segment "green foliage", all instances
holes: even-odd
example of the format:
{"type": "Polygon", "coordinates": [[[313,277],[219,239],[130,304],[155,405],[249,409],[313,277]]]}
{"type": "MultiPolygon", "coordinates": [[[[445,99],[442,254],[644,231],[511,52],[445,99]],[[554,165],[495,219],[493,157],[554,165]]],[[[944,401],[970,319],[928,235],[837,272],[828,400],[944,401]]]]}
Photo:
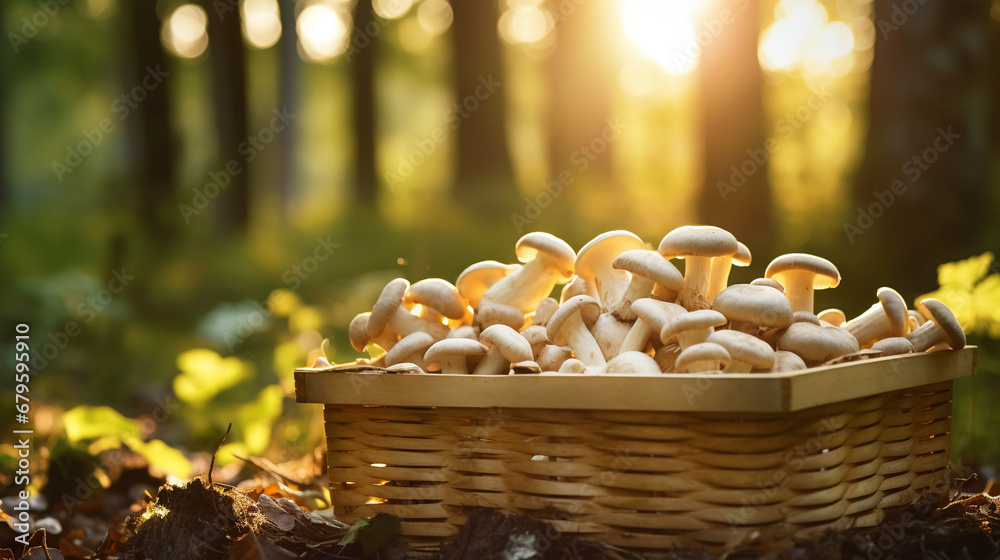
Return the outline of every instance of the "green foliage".
{"type": "Polygon", "coordinates": [[[992,338],[1000,338],[1000,273],[990,273],[994,260],[994,253],[988,252],[979,256],[956,262],[942,264],[938,269],[939,289],[920,297],[917,301],[928,298],[938,299],[950,307],[968,334],[984,334],[992,338]]]}
{"type": "Polygon", "coordinates": [[[356,522],[348,531],[338,544],[345,545],[360,543],[365,555],[372,556],[377,552],[395,544],[401,532],[401,522],[399,518],[385,513],[379,513],[369,521],[362,519],[356,522]]]}
{"type": "Polygon", "coordinates": [[[235,357],[223,358],[213,351],[205,349],[194,349],[183,353],[177,359],[177,364],[182,373],[173,380],[173,387],[176,395],[184,401],[196,407],[201,407],[221,392],[253,376],[253,366],[235,357]]]}

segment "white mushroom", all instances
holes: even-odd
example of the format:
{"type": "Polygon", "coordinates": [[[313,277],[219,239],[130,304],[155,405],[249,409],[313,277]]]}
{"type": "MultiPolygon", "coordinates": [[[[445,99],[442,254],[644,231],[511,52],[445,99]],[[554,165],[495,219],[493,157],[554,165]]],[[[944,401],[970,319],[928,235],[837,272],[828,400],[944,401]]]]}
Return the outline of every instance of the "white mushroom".
{"type": "Polygon", "coordinates": [[[628,272],[614,268],[613,263],[618,256],[626,251],[645,248],[644,242],[632,232],[617,230],[604,233],[596,237],[586,244],[579,252],[576,259],[576,275],[587,280],[592,280],[597,288],[602,311],[610,311],[616,307],[629,285],[630,279],[628,272]]]}
{"type": "Polygon", "coordinates": [[[946,305],[935,299],[928,298],[921,301],[917,310],[926,318],[926,322],[906,337],[911,343],[916,352],[926,351],[938,344],[942,343],[955,350],[964,348],[966,344],[966,336],[964,330],[951,311],[946,305]]]}
{"type": "Polygon", "coordinates": [[[559,238],[543,232],[532,232],[519,239],[515,247],[515,254],[521,262],[525,263],[523,267],[498,281],[485,292],[480,303],[490,302],[512,306],[525,313],[533,311],[542,299],[548,296],[556,285],[570,281],[574,273],[574,263],[576,255],[571,247],[559,238]]]}
{"type": "Polygon", "coordinates": [[[691,346],[682,351],[677,357],[674,368],[678,373],[720,372],[730,361],[730,355],[725,348],[717,344],[709,342],[702,342],[691,346]]]}
{"type": "Polygon", "coordinates": [[[529,361],[533,359],[531,348],[527,341],[516,331],[505,325],[497,324],[483,330],[480,336],[481,342],[490,346],[489,350],[484,358],[472,373],[476,375],[488,375],[507,374],[511,363],[529,361]]]}
{"type": "Polygon", "coordinates": [[[883,287],[876,292],[879,301],[858,317],[848,322],[844,328],[857,338],[861,348],[866,348],[881,339],[891,337],[901,337],[906,336],[909,330],[909,320],[905,301],[894,289],[883,287]]]}
{"type": "Polygon", "coordinates": [[[750,265],[752,261],[752,256],[748,247],[739,241],[737,244],[737,252],[731,257],[722,256],[716,257],[712,260],[710,286],[707,300],[712,301],[723,290],[727,287],[732,266],[746,267],[750,265]]]}
{"type": "Polygon", "coordinates": [[[488,351],[487,346],[475,340],[464,338],[449,338],[435,343],[428,348],[424,355],[424,362],[428,367],[428,372],[438,369],[445,374],[468,374],[468,356],[484,356],[488,351]],[[440,368],[433,368],[435,362],[440,363],[440,368]]]}
{"type": "Polygon", "coordinates": [[[739,331],[729,330],[721,330],[713,333],[708,337],[708,341],[723,346],[729,352],[731,360],[722,372],[727,373],[749,373],[752,369],[763,370],[770,370],[773,366],[775,352],[768,344],[753,336],[739,331]]]}
{"type": "Polygon", "coordinates": [[[549,339],[557,345],[569,344],[572,348],[576,357],[589,367],[602,367],[606,362],[601,349],[587,327],[596,321],[600,311],[600,307],[594,299],[588,296],[582,295],[568,299],[557,311],[550,320],[546,328],[549,339]]]}
{"type": "Polygon", "coordinates": [[[609,360],[605,366],[603,371],[607,373],[631,374],[644,375],[659,375],[662,373],[660,367],[653,358],[646,354],[641,352],[624,352],[609,360]]]}
{"type": "Polygon", "coordinates": [[[764,276],[772,278],[782,284],[793,311],[805,311],[813,314],[814,308],[814,290],[833,288],[839,285],[841,279],[839,271],[831,262],[818,256],[802,253],[792,253],[776,257],[769,265],[764,276]]]}
{"type": "Polygon", "coordinates": [[[711,226],[682,226],[671,231],[661,240],[658,250],[666,258],[683,258],[685,262],[684,283],[677,297],[677,303],[692,311],[710,308],[712,301],[709,297],[713,257],[731,258],[738,252],[738,243],[735,237],[723,229],[711,226]]]}
{"type": "Polygon", "coordinates": [[[727,319],[720,313],[707,309],[703,309],[686,313],[672,317],[663,327],[660,332],[661,343],[668,344],[675,340],[683,350],[693,345],[705,342],[714,331],[714,327],[719,327],[727,324],[727,319]]]}
{"type": "Polygon", "coordinates": [[[635,302],[641,299],[650,297],[655,286],[659,285],[668,290],[676,292],[680,290],[683,285],[683,277],[676,267],[656,251],[641,249],[636,249],[623,252],[616,257],[612,264],[614,269],[626,271],[631,275],[628,286],[624,293],[612,307],[611,312],[617,318],[627,322],[635,321],[637,317],[631,306],[635,302]]]}

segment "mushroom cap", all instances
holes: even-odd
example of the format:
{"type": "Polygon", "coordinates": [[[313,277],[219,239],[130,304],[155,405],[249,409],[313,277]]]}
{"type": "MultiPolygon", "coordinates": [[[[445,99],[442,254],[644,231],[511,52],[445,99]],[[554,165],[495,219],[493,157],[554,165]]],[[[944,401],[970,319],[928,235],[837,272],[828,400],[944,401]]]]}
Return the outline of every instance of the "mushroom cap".
{"type": "Polygon", "coordinates": [[[769,371],[774,372],[797,371],[807,369],[808,367],[801,357],[794,353],[789,351],[777,350],[774,354],[774,363],[769,371]]]}
{"type": "Polygon", "coordinates": [[[619,354],[608,361],[604,368],[605,372],[610,373],[658,375],[662,373],[660,367],[654,359],[647,354],[636,351],[630,351],[619,354]]]}
{"type": "Polygon", "coordinates": [[[480,337],[481,341],[492,348],[496,348],[508,362],[514,363],[533,360],[534,356],[530,345],[527,340],[511,327],[501,324],[497,324],[483,329],[480,337]]]}
{"type": "Polygon", "coordinates": [[[433,309],[442,315],[450,319],[462,319],[466,313],[466,303],[459,294],[457,288],[448,281],[438,278],[428,278],[414,283],[409,287],[404,297],[404,301],[422,305],[433,309]]]}
{"type": "Polygon", "coordinates": [[[573,297],[580,295],[586,295],[595,299],[599,297],[596,286],[592,280],[577,276],[562,288],[560,299],[560,305],[564,303],[573,297]]]}
{"type": "Polygon", "coordinates": [[[371,312],[364,312],[355,316],[350,323],[348,329],[349,339],[353,348],[359,352],[363,351],[371,339],[367,331],[369,319],[371,312]]]}
{"type": "Polygon", "coordinates": [[[554,298],[548,297],[540,301],[535,310],[532,320],[532,324],[544,327],[548,323],[552,316],[559,307],[559,303],[554,298]]]}
{"type": "Polygon", "coordinates": [[[792,314],[792,323],[808,323],[816,325],[821,325],[819,318],[814,314],[807,311],[797,311],[792,314]]]}
{"type": "Polygon", "coordinates": [[[519,264],[505,264],[491,260],[474,263],[464,270],[457,279],[455,285],[460,295],[466,299],[473,308],[477,308],[482,297],[489,288],[501,279],[521,268],[519,264]]]}
{"type": "Polygon", "coordinates": [[[385,354],[386,366],[402,363],[415,353],[419,353],[422,357],[425,351],[436,341],[429,333],[418,331],[404,337],[385,354]]]}
{"type": "Polygon", "coordinates": [[[558,371],[560,373],[577,373],[581,374],[586,373],[586,365],[578,359],[574,358],[571,358],[564,361],[561,365],[558,371]]]}
{"type": "Polygon", "coordinates": [[[776,341],[777,349],[792,352],[800,356],[807,365],[811,366],[820,364],[841,356],[854,353],[860,350],[857,339],[847,331],[841,328],[832,326],[821,326],[808,322],[798,322],[789,326],[778,336],[776,341]]]}
{"type": "Polygon", "coordinates": [[[751,285],[760,286],[765,286],[773,288],[777,290],[781,293],[784,294],[784,287],[778,282],[772,279],[768,278],[757,278],[750,282],[751,285]]]}
{"type": "Polygon", "coordinates": [[[877,296],[890,326],[889,337],[902,337],[906,335],[909,329],[909,322],[906,303],[902,296],[892,288],[886,287],[881,287],[877,292],[877,296]]]}
{"type": "Polygon", "coordinates": [[[712,308],[726,317],[729,321],[747,323],[758,326],[776,327],[783,327],[792,323],[792,311],[788,299],[780,292],[770,287],[750,284],[734,284],[722,290],[715,298],[712,308]]]}
{"type": "Polygon", "coordinates": [[[674,366],[675,370],[682,372],[690,372],[689,368],[698,362],[711,361],[716,361],[721,362],[720,372],[731,359],[729,352],[721,345],[711,342],[705,342],[690,346],[679,354],[676,359],[674,366]]]}
{"type": "Polygon", "coordinates": [[[748,247],[744,243],[737,241],[737,252],[732,257],[732,264],[739,267],[746,267],[750,265],[752,261],[752,255],[748,247]]]}
{"type": "Polygon", "coordinates": [[[956,350],[964,348],[966,344],[966,335],[962,327],[950,309],[943,303],[936,299],[930,298],[926,298],[919,303],[918,309],[924,317],[937,323],[944,331],[947,337],[947,342],[951,348],[956,350]]]}
{"type": "Polygon", "coordinates": [[[409,362],[401,362],[401,363],[390,365],[385,368],[386,373],[391,374],[423,374],[427,373],[417,365],[409,362]]]}
{"type": "Polygon", "coordinates": [[[446,338],[431,345],[426,351],[424,355],[424,361],[428,364],[452,357],[460,357],[481,355],[485,355],[488,350],[487,346],[478,341],[466,338],[446,338]]]}
{"type": "Polygon", "coordinates": [[[501,324],[506,325],[516,330],[521,328],[525,321],[525,316],[518,308],[504,304],[489,302],[480,307],[476,312],[475,319],[476,325],[481,328],[485,328],[497,324],[501,324]]]}
{"type": "Polygon", "coordinates": [[[600,306],[594,298],[586,295],[577,295],[564,302],[553,315],[546,326],[546,330],[549,340],[558,345],[563,345],[567,343],[565,336],[560,332],[567,319],[576,313],[580,313],[585,325],[590,326],[597,320],[601,312],[600,306]]]}
{"type": "Polygon", "coordinates": [[[464,326],[461,326],[450,331],[446,336],[446,338],[465,338],[474,340],[478,340],[481,328],[469,325],[464,326]]]}
{"type": "Polygon", "coordinates": [[[625,230],[615,230],[600,234],[585,245],[578,253],[576,259],[576,271],[577,275],[586,279],[593,279],[596,273],[595,268],[603,265],[606,266],[613,262],[618,256],[627,251],[646,248],[645,243],[636,235],[625,230]]]}
{"type": "Polygon", "coordinates": [[[669,290],[676,291],[680,290],[683,285],[683,276],[671,262],[655,251],[644,249],[630,249],[619,254],[612,263],[613,268],[626,271],[634,275],[638,275],[649,279],[669,290]]]}
{"type": "Polygon", "coordinates": [[[401,304],[410,284],[405,278],[396,278],[389,282],[384,288],[374,306],[368,319],[367,330],[370,338],[375,338],[384,331],[396,310],[401,304]]]}
{"type": "MultiPolygon", "coordinates": [[[[927,318],[921,313],[917,310],[912,310],[908,310],[909,319],[912,327],[912,324],[914,324],[918,327],[927,321],[927,318]]],[[[911,331],[916,329],[914,327],[911,331]]]]}
{"type": "Polygon", "coordinates": [[[778,257],[771,261],[766,270],[765,277],[774,279],[784,285],[783,277],[789,273],[802,272],[808,272],[814,274],[813,289],[820,289],[833,288],[839,285],[841,278],[839,271],[833,263],[826,259],[814,255],[803,253],[789,253],[778,257]]]}
{"type": "Polygon", "coordinates": [[[542,372],[542,368],[536,362],[529,360],[515,363],[514,362],[511,366],[512,373],[517,374],[538,374],[542,372]]]}
{"type": "Polygon", "coordinates": [[[739,244],[736,238],[729,232],[720,228],[712,226],[681,226],[664,235],[657,250],[666,258],[685,257],[716,257],[736,255],[739,249],[739,244]]]}
{"type": "Polygon", "coordinates": [[[539,351],[546,345],[550,344],[545,327],[538,325],[531,325],[518,333],[526,340],[527,340],[533,351],[533,355],[538,351],[539,351]]]}
{"type": "Polygon", "coordinates": [[[574,265],[576,258],[576,254],[570,245],[556,236],[543,232],[531,232],[521,237],[515,244],[515,254],[521,262],[526,263],[537,258],[544,258],[559,274],[558,284],[568,282],[574,274],[574,265]]]}
{"type": "Polygon", "coordinates": [[[838,327],[846,323],[846,315],[842,310],[835,308],[830,308],[820,312],[817,316],[819,320],[838,327]]]}
{"type": "Polygon", "coordinates": [[[659,333],[667,321],[674,317],[687,313],[686,309],[679,305],[674,303],[661,301],[651,298],[642,298],[632,303],[631,309],[640,319],[646,323],[653,332],[659,333]]]}
{"type": "Polygon", "coordinates": [[[770,369],[774,363],[774,350],[766,343],[750,334],[733,330],[722,330],[712,333],[706,341],[721,345],[729,352],[732,361],[737,361],[749,364],[754,368],[763,369],[770,369]]]}
{"type": "Polygon", "coordinates": [[[665,323],[660,332],[661,341],[665,343],[678,334],[689,330],[723,326],[727,323],[726,317],[714,310],[705,309],[693,311],[675,316],[665,323]]]}
{"type": "Polygon", "coordinates": [[[891,356],[912,353],[914,352],[913,345],[904,337],[889,337],[876,342],[871,346],[871,350],[880,352],[885,356],[891,356]]]}
{"type": "Polygon", "coordinates": [[[572,357],[572,350],[567,346],[558,346],[553,344],[549,344],[542,348],[538,354],[536,361],[544,371],[558,371],[561,364],[572,357]]]}

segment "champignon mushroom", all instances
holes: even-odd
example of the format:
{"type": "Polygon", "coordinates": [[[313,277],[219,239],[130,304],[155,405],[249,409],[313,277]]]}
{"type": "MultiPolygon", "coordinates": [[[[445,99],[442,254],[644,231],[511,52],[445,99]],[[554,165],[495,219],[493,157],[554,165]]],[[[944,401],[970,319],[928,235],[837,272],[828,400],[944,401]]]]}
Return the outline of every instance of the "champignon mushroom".
{"type": "Polygon", "coordinates": [[[494,375],[508,373],[510,364],[518,362],[528,361],[533,359],[531,348],[527,341],[516,331],[506,325],[498,324],[489,327],[483,330],[479,339],[484,343],[490,345],[489,351],[474,371],[474,375],[494,375]]]}
{"type": "Polygon", "coordinates": [[[714,331],[714,327],[719,327],[726,324],[727,320],[721,313],[708,309],[703,309],[675,316],[665,323],[660,332],[660,336],[662,344],[668,344],[675,338],[682,350],[699,343],[705,342],[714,331]]]}
{"type": "Polygon", "coordinates": [[[528,360],[528,361],[519,362],[511,364],[511,374],[538,374],[542,372],[541,367],[536,362],[528,360]]]}
{"type": "Polygon", "coordinates": [[[386,285],[368,317],[367,330],[370,339],[377,339],[389,327],[402,338],[416,332],[426,332],[437,340],[445,338],[449,330],[446,326],[438,322],[434,322],[411,315],[407,309],[402,306],[404,296],[409,286],[409,282],[401,277],[391,281],[386,285]]]}
{"type": "Polygon", "coordinates": [[[906,336],[909,329],[908,315],[905,301],[893,288],[883,287],[877,291],[878,303],[874,304],[864,313],[848,322],[844,328],[856,337],[861,348],[866,348],[875,342],[884,338],[906,336]]]}
{"type": "Polygon", "coordinates": [[[912,344],[904,337],[889,337],[876,342],[871,346],[871,350],[879,351],[885,356],[892,356],[913,353],[914,349],[912,344]]]}
{"type": "Polygon", "coordinates": [[[386,353],[385,358],[386,366],[408,362],[418,366],[425,371],[426,367],[423,357],[426,351],[436,340],[426,332],[418,331],[404,337],[390,350],[386,353]]]}
{"type": "Polygon", "coordinates": [[[795,371],[807,369],[806,363],[797,354],[787,351],[779,350],[774,353],[774,362],[769,371],[773,373],[795,371]]]}
{"type": "Polygon", "coordinates": [[[512,306],[489,301],[484,298],[476,312],[475,321],[475,326],[484,329],[497,324],[503,324],[515,330],[521,329],[525,321],[525,314],[519,309],[512,306]]]}
{"type": "Polygon", "coordinates": [[[419,365],[407,362],[401,362],[403,363],[394,364],[385,368],[386,373],[391,374],[422,374],[426,373],[419,365]]]}
{"type": "Polygon", "coordinates": [[[751,285],[760,286],[764,286],[773,288],[784,294],[785,289],[780,283],[772,279],[768,278],[757,278],[750,282],[751,285]]]}
{"type": "Polygon", "coordinates": [[[588,373],[588,367],[580,359],[572,358],[564,361],[558,370],[558,373],[568,373],[583,374],[588,373]]]}
{"type": "Polygon", "coordinates": [[[563,286],[559,301],[560,306],[573,297],[580,295],[588,295],[596,301],[599,297],[596,287],[593,281],[576,276],[571,282],[563,286]]]}
{"type": "Polygon", "coordinates": [[[710,342],[702,342],[688,347],[679,354],[673,368],[680,373],[692,373],[722,371],[727,366],[731,359],[727,350],[718,344],[710,342]]]}
{"type": "Polygon", "coordinates": [[[654,334],[658,337],[665,323],[675,316],[687,313],[685,309],[679,305],[650,298],[642,298],[632,303],[632,308],[637,317],[621,346],[620,351],[622,353],[633,351],[644,351],[649,340],[654,334]]]}
{"type": "Polygon", "coordinates": [[[777,337],[776,344],[778,350],[790,351],[800,356],[809,367],[817,366],[832,359],[859,351],[858,343],[854,336],[845,330],[838,327],[817,325],[810,322],[798,322],[789,326],[777,337]]]}
{"type": "Polygon", "coordinates": [[[620,320],[615,317],[610,313],[602,313],[598,318],[590,329],[594,338],[601,350],[605,360],[609,360],[620,352],[622,344],[633,325],[631,323],[620,320]]]}
{"type": "Polygon", "coordinates": [[[962,327],[955,317],[952,311],[943,303],[933,298],[928,298],[921,301],[918,306],[918,310],[926,319],[925,323],[906,336],[913,346],[915,352],[923,352],[936,345],[942,343],[955,350],[964,348],[966,344],[966,336],[962,327]]]}
{"type": "Polygon", "coordinates": [[[424,354],[424,362],[428,367],[428,371],[434,371],[433,364],[436,362],[440,364],[440,371],[445,374],[468,374],[468,356],[484,356],[488,351],[487,346],[475,340],[464,338],[447,338],[431,345],[424,354]]]}
{"type": "Polygon", "coordinates": [[[613,265],[616,258],[623,253],[630,250],[645,249],[645,244],[639,237],[629,231],[617,230],[604,233],[596,237],[586,244],[579,252],[576,259],[576,273],[578,277],[593,281],[598,291],[600,305],[603,311],[609,311],[615,308],[624,294],[629,284],[629,274],[624,270],[616,269],[613,265]]]}
{"type": "Polygon", "coordinates": [[[532,320],[532,324],[538,326],[545,327],[559,306],[559,303],[554,299],[549,297],[541,300],[534,312],[532,320]]]}
{"type": "Polygon", "coordinates": [[[712,302],[718,294],[727,287],[732,266],[746,267],[750,265],[752,261],[752,256],[748,247],[739,241],[737,244],[737,252],[731,257],[720,256],[713,259],[711,267],[711,277],[709,290],[707,299],[712,302]]]}
{"type": "Polygon", "coordinates": [[[731,358],[723,373],[749,373],[752,369],[769,370],[774,365],[774,350],[766,343],[750,334],[733,330],[721,330],[713,333],[709,336],[707,341],[721,345],[729,352],[731,358]]]}
{"type": "Polygon", "coordinates": [[[630,352],[624,352],[614,357],[608,361],[603,370],[606,373],[634,374],[643,375],[659,375],[662,373],[660,368],[654,359],[645,353],[632,351],[630,352]]]}
{"type": "Polygon", "coordinates": [[[770,287],[750,284],[735,284],[722,290],[715,298],[712,308],[726,317],[730,323],[730,329],[756,335],[758,328],[785,327],[792,323],[792,311],[789,303],[782,293],[770,287]]]}
{"type": "Polygon", "coordinates": [[[711,308],[711,301],[708,297],[710,287],[712,262],[714,257],[725,257],[730,258],[738,252],[738,243],[735,237],[723,229],[712,226],[682,226],[671,231],[660,242],[658,250],[666,258],[682,257],[685,261],[684,282],[677,298],[677,303],[692,311],[711,308]]]}
{"type": "Polygon", "coordinates": [[[667,373],[672,372],[677,358],[681,352],[679,345],[675,343],[672,343],[656,349],[654,359],[660,368],[662,372],[667,373]]]}
{"type": "Polygon", "coordinates": [[[465,338],[474,340],[478,340],[480,332],[480,328],[473,326],[461,326],[449,332],[446,338],[465,338]]]}
{"type": "Polygon", "coordinates": [[[567,346],[561,346],[550,344],[541,349],[537,356],[536,361],[543,370],[553,372],[558,371],[563,363],[567,360],[572,358],[572,349],[567,346]]]}
{"type": "Polygon", "coordinates": [[[577,358],[589,367],[601,367],[606,363],[601,350],[588,328],[597,320],[600,312],[600,307],[594,299],[585,295],[571,297],[558,309],[546,326],[548,338],[557,345],[564,345],[568,342],[572,348],[577,358]]]}
{"type": "Polygon", "coordinates": [[[542,348],[550,343],[549,339],[548,339],[545,327],[538,325],[531,325],[519,333],[529,344],[531,346],[533,355],[537,357],[542,348]]]}
{"type": "Polygon", "coordinates": [[[533,312],[541,299],[549,296],[556,284],[569,282],[574,273],[574,263],[576,255],[571,247],[562,240],[550,234],[539,232],[532,232],[521,237],[515,245],[515,253],[518,259],[525,264],[518,270],[498,281],[486,291],[480,302],[481,307],[486,301],[512,306],[525,313],[533,312]]]}
{"type": "Polygon", "coordinates": [[[803,322],[808,323],[819,326],[822,324],[819,319],[816,315],[810,312],[802,311],[797,311],[792,314],[792,323],[799,323],[803,322]]]}
{"type": "Polygon", "coordinates": [[[387,352],[399,340],[393,335],[384,331],[374,340],[369,336],[367,328],[370,312],[364,312],[354,317],[349,325],[348,331],[349,339],[353,348],[359,352],[363,352],[369,343],[374,343],[387,352]]]}
{"type": "Polygon", "coordinates": [[[429,278],[413,283],[404,295],[403,304],[409,307],[420,305],[423,311],[418,316],[432,321],[441,322],[442,317],[454,320],[462,319],[468,311],[466,302],[459,294],[457,288],[445,280],[438,278],[429,278]]]}
{"type": "Polygon", "coordinates": [[[833,288],[839,285],[841,279],[839,271],[830,261],[814,255],[802,253],[790,253],[775,258],[769,265],[765,273],[766,278],[772,278],[782,284],[793,311],[806,311],[813,314],[814,308],[814,290],[821,289],[833,288]]]}
{"type": "Polygon", "coordinates": [[[846,316],[842,310],[835,308],[830,308],[820,312],[816,317],[821,321],[831,325],[841,327],[843,328],[846,322],[846,316]]]}
{"type": "Polygon", "coordinates": [[[644,298],[650,298],[655,286],[660,285],[668,290],[676,292],[680,290],[683,285],[683,277],[676,267],[656,251],[641,249],[634,249],[619,254],[612,263],[613,268],[629,272],[631,276],[628,286],[624,293],[614,305],[611,311],[615,317],[627,322],[635,321],[637,316],[631,307],[634,302],[644,298]]]}
{"type": "Polygon", "coordinates": [[[500,280],[522,268],[517,264],[505,264],[491,260],[475,263],[464,270],[457,279],[455,285],[460,295],[467,300],[473,309],[478,309],[479,303],[485,292],[500,280]]]}

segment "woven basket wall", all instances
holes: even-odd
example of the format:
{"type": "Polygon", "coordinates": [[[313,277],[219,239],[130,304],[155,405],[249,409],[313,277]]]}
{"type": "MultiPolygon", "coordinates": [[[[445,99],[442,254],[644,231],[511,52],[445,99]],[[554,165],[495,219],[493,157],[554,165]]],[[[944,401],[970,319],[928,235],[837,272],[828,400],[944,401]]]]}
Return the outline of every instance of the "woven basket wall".
{"type": "MultiPolygon", "coordinates": [[[[331,487],[336,516],[347,523],[382,512],[402,517],[404,536],[413,543],[436,545],[456,534],[468,506],[484,506],[549,519],[560,529],[628,548],[655,549],[679,546],[732,550],[782,547],[792,535],[817,534],[825,529],[876,525],[890,509],[911,503],[924,491],[948,479],[952,380],[946,380],[792,411],[732,412],[543,409],[531,400],[529,409],[515,406],[411,406],[333,403],[324,406],[331,487]]],[[[965,365],[956,365],[950,377],[959,377],[965,365]]]]}

